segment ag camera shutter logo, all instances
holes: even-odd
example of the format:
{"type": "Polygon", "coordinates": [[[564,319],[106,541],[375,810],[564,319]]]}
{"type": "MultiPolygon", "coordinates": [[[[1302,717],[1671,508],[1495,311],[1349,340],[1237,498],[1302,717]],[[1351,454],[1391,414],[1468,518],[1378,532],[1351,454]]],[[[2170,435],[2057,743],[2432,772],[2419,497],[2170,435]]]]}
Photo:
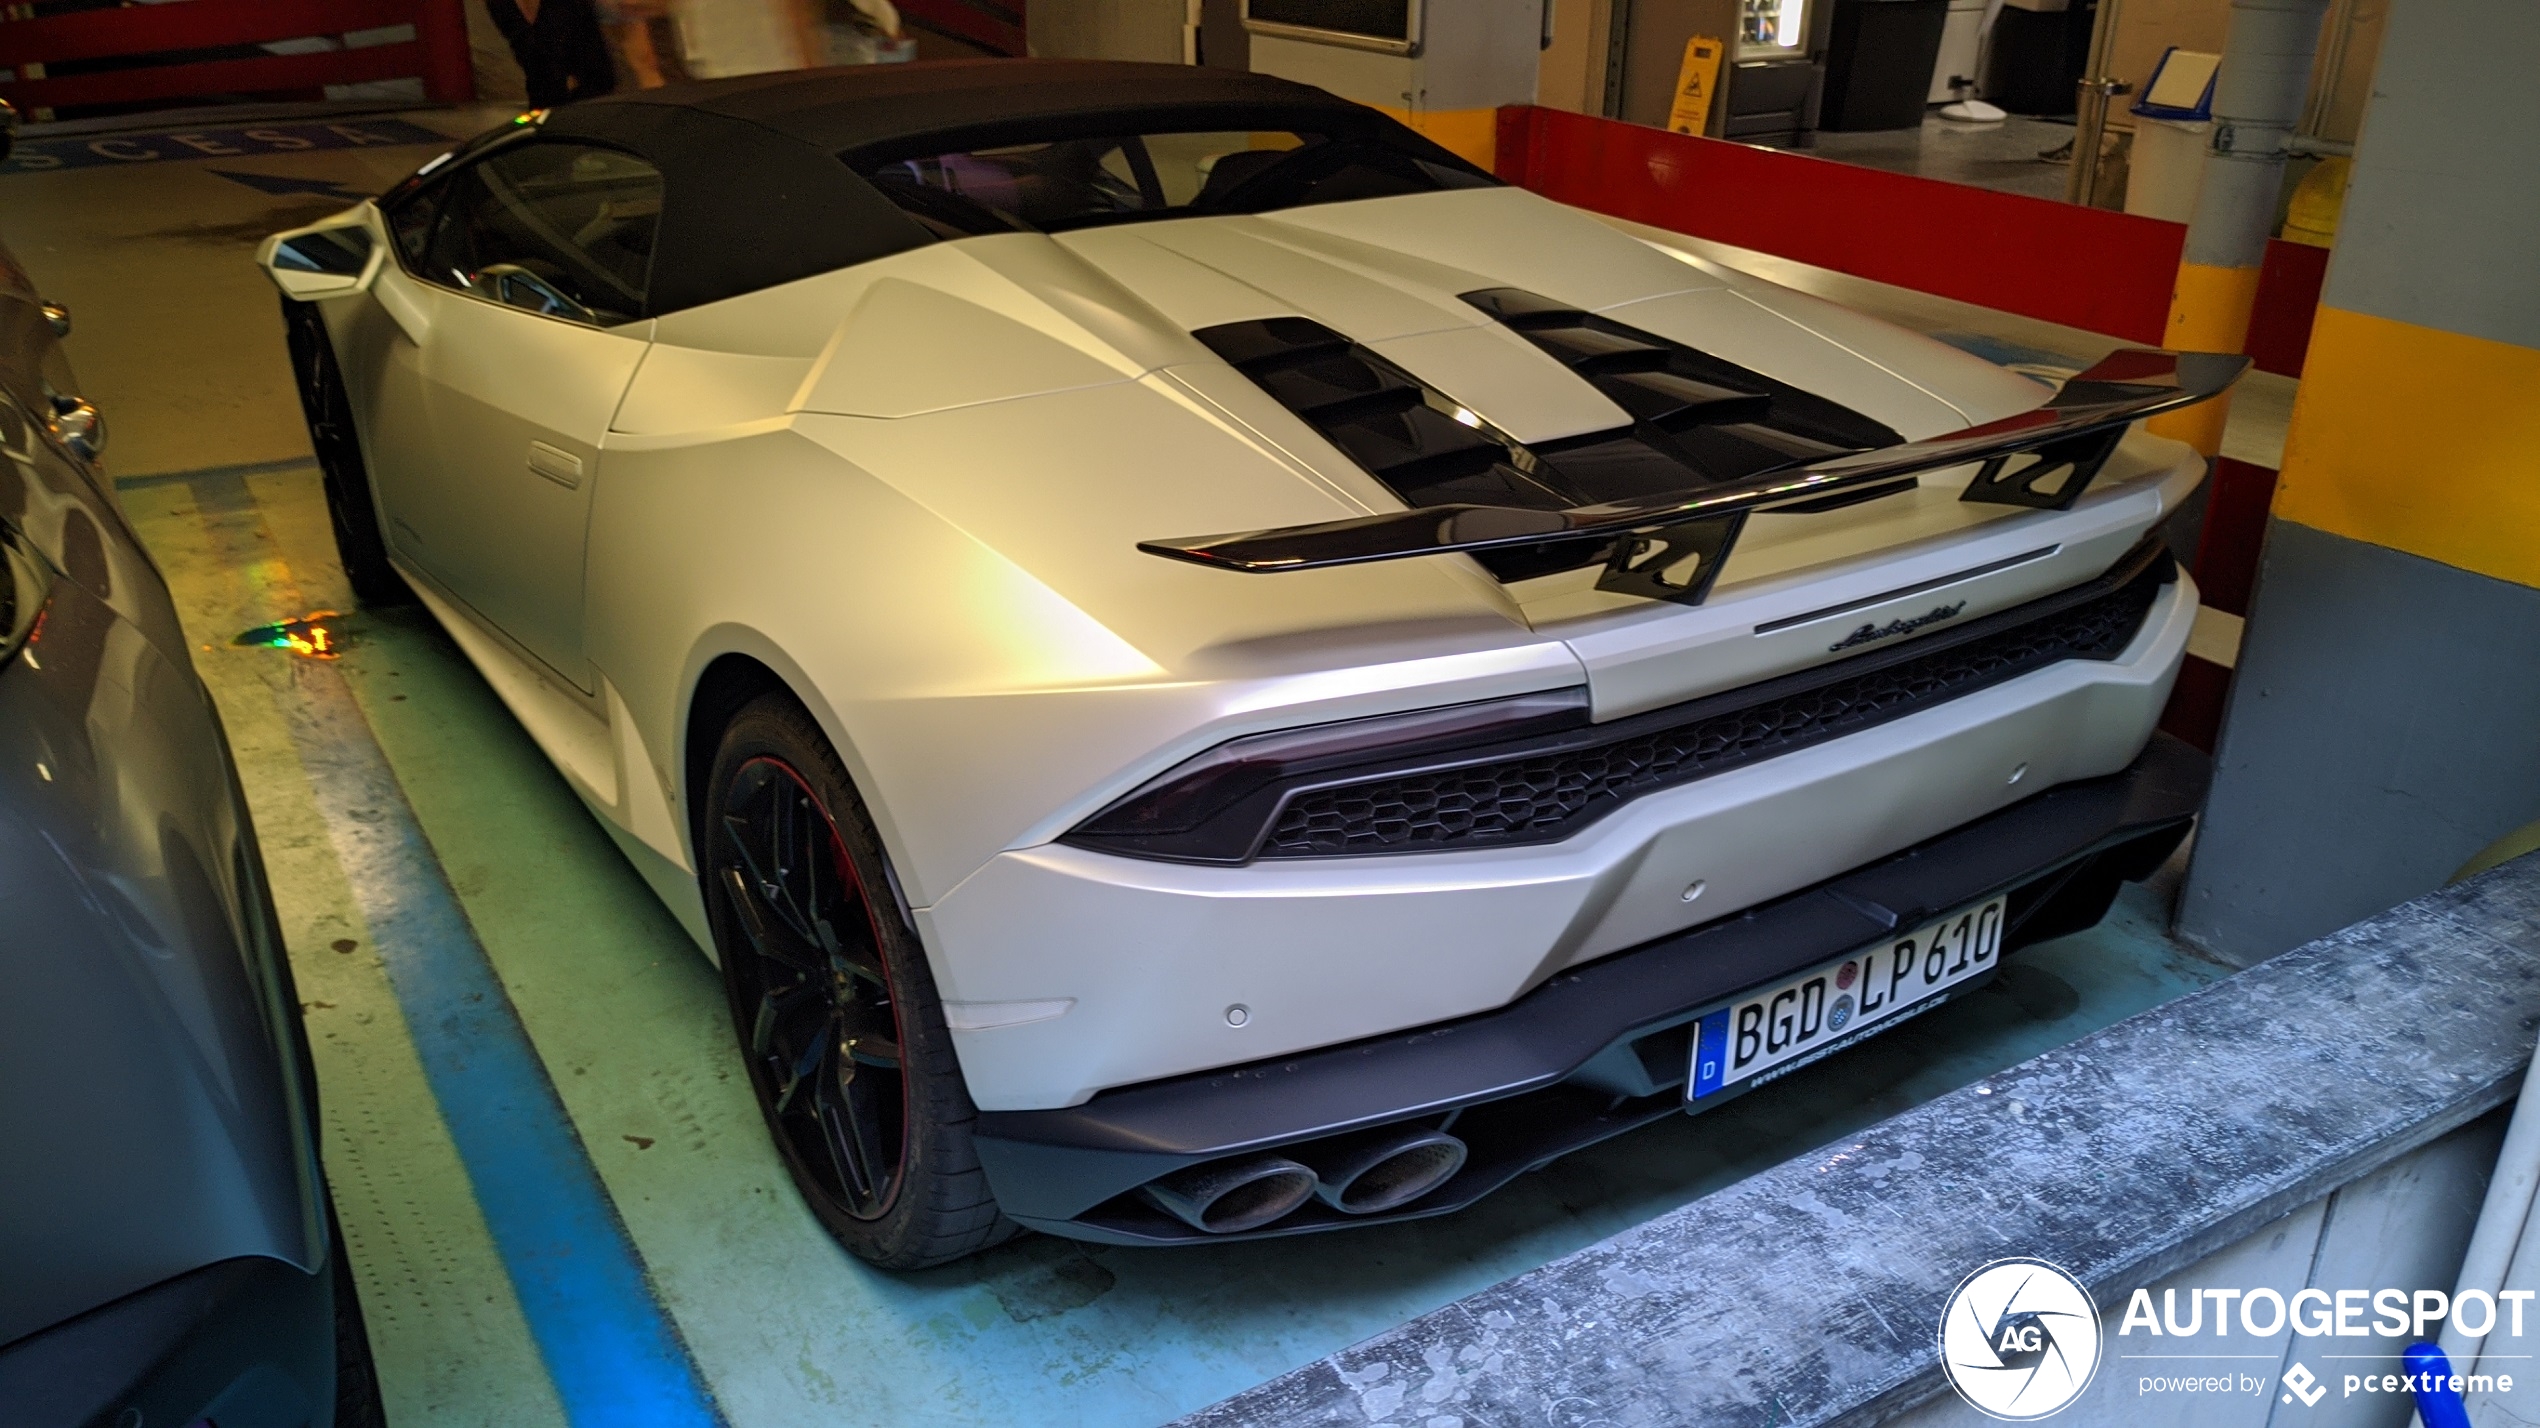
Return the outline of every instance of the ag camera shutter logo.
{"type": "Polygon", "coordinates": [[[2032,1258],[2011,1258],[1987,1263],[1960,1283],[1947,1304],[1940,1331],[1940,1354],[1944,1372],[1962,1398],[1981,1413],[2006,1421],[2029,1421],[2049,1417],[2073,1403],[2091,1382],[2102,1353],[2101,1324],[2094,1302],[2077,1280],[2057,1266],[2032,1258]]]}

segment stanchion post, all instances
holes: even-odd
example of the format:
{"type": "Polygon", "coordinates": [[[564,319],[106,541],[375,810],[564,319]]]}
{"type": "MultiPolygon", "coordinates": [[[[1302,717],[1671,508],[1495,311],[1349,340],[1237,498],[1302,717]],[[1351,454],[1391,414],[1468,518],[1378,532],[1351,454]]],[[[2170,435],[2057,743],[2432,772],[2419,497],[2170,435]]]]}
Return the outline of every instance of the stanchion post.
{"type": "Polygon", "coordinates": [[[2108,107],[2114,98],[2131,91],[2131,85],[2107,74],[2123,0],[2102,0],[2096,10],[2085,75],[2077,84],[2075,134],[2067,171],[2067,202],[2095,207],[2108,107]]]}

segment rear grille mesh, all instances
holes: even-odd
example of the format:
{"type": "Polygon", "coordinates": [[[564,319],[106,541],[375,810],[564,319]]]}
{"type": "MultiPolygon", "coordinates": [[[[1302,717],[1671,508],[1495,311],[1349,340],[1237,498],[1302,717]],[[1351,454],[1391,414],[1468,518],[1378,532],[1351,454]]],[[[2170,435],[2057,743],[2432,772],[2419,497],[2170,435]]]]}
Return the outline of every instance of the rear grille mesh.
{"type": "Polygon", "coordinates": [[[2105,595],[1904,660],[1868,655],[1814,672],[1832,676],[1803,689],[1764,696],[1751,703],[1706,712],[1653,730],[1638,719],[1618,722],[1610,741],[1579,748],[1299,792],[1286,801],[1256,856],[1270,858],[1427,851],[1556,841],[1633,797],[1883,723],[2066,659],[2113,659],[2130,643],[2172,568],[2166,559],[2148,565],[2105,595]],[[1844,676],[1843,663],[1881,666],[1844,676]]]}

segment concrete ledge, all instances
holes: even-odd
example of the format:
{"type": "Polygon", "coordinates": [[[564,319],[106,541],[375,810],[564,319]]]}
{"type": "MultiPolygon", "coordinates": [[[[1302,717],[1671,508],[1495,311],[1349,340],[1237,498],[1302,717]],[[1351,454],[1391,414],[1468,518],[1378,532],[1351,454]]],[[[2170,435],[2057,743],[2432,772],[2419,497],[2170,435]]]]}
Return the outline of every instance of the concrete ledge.
{"type": "Polygon", "coordinates": [[[1699,1424],[1765,1427],[1876,1421],[1944,1391],[1934,1342],[1944,1300],[1961,1277],[1992,1258],[2030,1254],[2065,1265],[2108,1305],[2456,1128],[2514,1095],[2540,1023],[2540,854],[2344,929],[2178,1001],[2113,1026],[1185,1418],[1191,1428],[1444,1423],[1509,1428],[1699,1424]]]}

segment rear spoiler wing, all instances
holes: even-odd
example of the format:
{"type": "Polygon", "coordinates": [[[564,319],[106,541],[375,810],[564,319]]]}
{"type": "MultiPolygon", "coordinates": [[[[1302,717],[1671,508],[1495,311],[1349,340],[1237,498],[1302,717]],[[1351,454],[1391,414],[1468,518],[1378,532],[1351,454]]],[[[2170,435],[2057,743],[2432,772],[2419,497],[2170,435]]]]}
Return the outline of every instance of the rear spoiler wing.
{"type": "Polygon", "coordinates": [[[1837,456],[1732,483],[1560,510],[1454,504],[1244,533],[1138,543],[1149,554],[1237,572],[1274,573],[1433,555],[1596,540],[1615,542],[1600,588],[1693,604],[1706,595],[1748,515],[1761,510],[1833,509],[1924,473],[1980,463],[1962,500],[2061,510],[2072,506],[2137,419],[2194,405],[2224,393],[2249,365],[2246,356],[2123,348],[2068,380],[2044,406],[1935,438],[1837,456]]]}

